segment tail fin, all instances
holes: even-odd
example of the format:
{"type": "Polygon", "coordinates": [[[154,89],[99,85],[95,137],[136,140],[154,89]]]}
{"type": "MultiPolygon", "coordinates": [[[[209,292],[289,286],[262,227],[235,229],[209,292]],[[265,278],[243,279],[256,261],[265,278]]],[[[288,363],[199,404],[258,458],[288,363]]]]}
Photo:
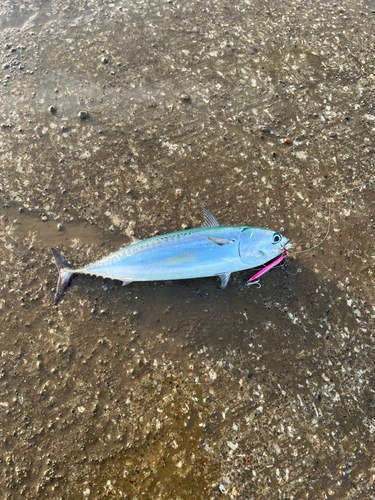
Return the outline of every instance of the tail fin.
{"type": "Polygon", "coordinates": [[[71,277],[74,271],[69,265],[63,258],[55,248],[51,248],[52,253],[54,257],[57,268],[58,268],[59,274],[55,298],[55,306],[59,303],[63,297],[66,290],[70,282],[71,277]]]}

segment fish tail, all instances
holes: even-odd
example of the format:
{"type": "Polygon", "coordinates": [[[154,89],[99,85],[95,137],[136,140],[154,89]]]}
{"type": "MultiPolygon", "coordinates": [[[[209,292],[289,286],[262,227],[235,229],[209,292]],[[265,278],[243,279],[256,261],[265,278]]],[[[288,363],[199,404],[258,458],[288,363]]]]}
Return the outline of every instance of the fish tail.
{"type": "Polygon", "coordinates": [[[59,276],[57,286],[55,298],[55,306],[60,302],[64,295],[66,290],[69,285],[72,274],[75,272],[63,258],[57,250],[53,248],[51,248],[52,253],[57,267],[59,272],[59,276]]]}

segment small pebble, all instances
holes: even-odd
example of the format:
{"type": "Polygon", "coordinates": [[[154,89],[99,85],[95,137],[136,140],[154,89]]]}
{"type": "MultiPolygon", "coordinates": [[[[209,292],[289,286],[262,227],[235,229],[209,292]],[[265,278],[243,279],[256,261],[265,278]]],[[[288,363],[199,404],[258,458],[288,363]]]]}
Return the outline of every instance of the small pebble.
{"type": "Polygon", "coordinates": [[[64,229],[64,228],[61,224],[57,224],[57,227],[59,231],[63,231],[64,229]]]}
{"type": "Polygon", "coordinates": [[[6,43],[4,48],[8,50],[9,49],[11,48],[11,44],[7,43],[6,43]]]}
{"type": "Polygon", "coordinates": [[[47,221],[48,219],[48,217],[44,214],[43,213],[40,217],[41,220],[43,221],[47,221]]]}
{"type": "Polygon", "coordinates": [[[80,111],[78,115],[79,118],[82,119],[87,119],[88,117],[88,112],[86,111],[80,111]]]}
{"type": "Polygon", "coordinates": [[[48,109],[51,114],[52,114],[56,113],[57,109],[55,106],[51,105],[48,109]]]}
{"type": "Polygon", "coordinates": [[[180,100],[186,102],[190,101],[190,96],[186,94],[185,94],[181,96],[180,95],[180,100]]]}
{"type": "Polygon", "coordinates": [[[270,131],[268,127],[264,125],[260,125],[259,127],[259,131],[266,133],[268,133],[270,131]]]}
{"type": "Polygon", "coordinates": [[[23,207],[19,207],[19,211],[18,209],[19,213],[23,213],[24,212],[24,208],[23,207]]]}
{"type": "Polygon", "coordinates": [[[101,59],[101,63],[103,64],[107,64],[109,61],[107,57],[102,57],[101,59]]]}

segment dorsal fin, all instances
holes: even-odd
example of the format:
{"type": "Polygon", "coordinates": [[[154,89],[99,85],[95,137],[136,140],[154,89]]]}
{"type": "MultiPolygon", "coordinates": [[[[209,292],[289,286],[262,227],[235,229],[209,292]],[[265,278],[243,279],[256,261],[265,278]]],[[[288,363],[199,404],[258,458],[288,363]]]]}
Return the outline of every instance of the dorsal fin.
{"type": "Polygon", "coordinates": [[[204,222],[201,227],[214,227],[221,226],[221,225],[216,218],[209,210],[204,207],[203,209],[203,213],[205,221],[204,222]]]}

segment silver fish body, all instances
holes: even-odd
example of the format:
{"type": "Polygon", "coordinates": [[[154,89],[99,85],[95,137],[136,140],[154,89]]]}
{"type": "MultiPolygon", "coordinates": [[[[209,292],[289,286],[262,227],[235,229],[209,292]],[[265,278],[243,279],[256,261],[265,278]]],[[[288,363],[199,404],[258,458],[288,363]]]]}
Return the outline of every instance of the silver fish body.
{"type": "Polygon", "coordinates": [[[73,271],[56,250],[52,250],[60,274],[56,296],[55,303],[60,301],[68,285],[72,274],[86,274],[121,280],[126,284],[135,281],[150,281],[171,280],[219,276],[221,280],[221,287],[225,287],[232,272],[240,271],[261,265],[278,256],[288,245],[288,239],[276,232],[267,229],[244,226],[221,226],[214,216],[206,209],[204,209],[205,222],[202,227],[163,235],[136,242],[113,253],[85,267],[73,271]]]}

